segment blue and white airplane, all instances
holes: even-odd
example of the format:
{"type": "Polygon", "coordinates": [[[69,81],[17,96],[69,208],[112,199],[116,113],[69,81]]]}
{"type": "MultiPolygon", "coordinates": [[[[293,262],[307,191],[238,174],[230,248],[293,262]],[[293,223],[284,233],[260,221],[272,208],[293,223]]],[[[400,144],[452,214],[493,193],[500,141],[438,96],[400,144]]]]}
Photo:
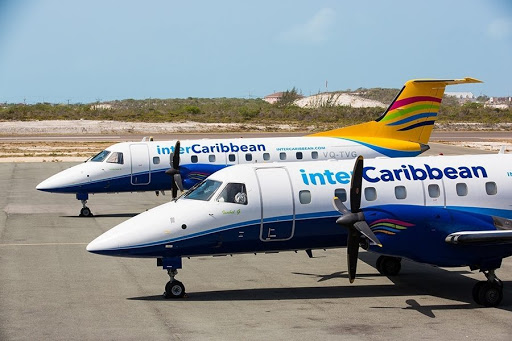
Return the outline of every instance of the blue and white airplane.
{"type": "Polygon", "coordinates": [[[446,85],[481,82],[468,77],[463,79],[445,80],[411,80],[407,82],[395,99],[381,117],[373,121],[302,137],[231,139],[209,139],[178,141],[156,141],[128,142],[115,144],[83,163],[65,170],[41,182],[36,188],[41,191],[75,194],[77,199],[82,201],[81,216],[92,216],[91,211],[86,205],[90,193],[102,193],[152,191],[158,193],[172,188],[172,198],[176,197],[178,189],[188,189],[219,169],[236,164],[251,163],[286,162],[335,159],[352,159],[359,155],[367,157],[394,157],[415,156],[428,149],[428,143],[444,92],[446,85]]]}
{"type": "Polygon", "coordinates": [[[503,297],[503,285],[495,273],[504,258],[512,255],[512,154],[445,156],[365,160],[364,167],[362,157],[352,160],[238,165],[220,170],[177,199],[135,216],[99,236],[87,246],[87,251],[108,256],[157,258],[157,264],[168,270],[170,279],[165,288],[165,297],[181,297],[186,293],[183,284],[174,278],[182,263],[182,257],[305,250],[347,247],[350,282],[354,281],[359,246],[382,255],[377,262],[378,271],[386,275],[396,275],[400,270],[401,258],[444,267],[468,266],[485,274],[487,281],[478,282],[473,289],[474,301],[485,306],[497,306],[503,297]]]}

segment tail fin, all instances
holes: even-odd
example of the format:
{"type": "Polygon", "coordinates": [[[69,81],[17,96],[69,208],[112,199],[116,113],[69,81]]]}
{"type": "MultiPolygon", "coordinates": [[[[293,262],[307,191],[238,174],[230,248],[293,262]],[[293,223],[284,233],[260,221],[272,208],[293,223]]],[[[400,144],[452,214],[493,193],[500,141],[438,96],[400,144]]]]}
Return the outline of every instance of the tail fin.
{"type": "Polygon", "coordinates": [[[445,89],[447,85],[470,83],[480,83],[482,81],[467,77],[463,79],[446,80],[428,79],[419,79],[407,81],[402,89],[384,113],[377,120],[314,134],[308,136],[325,136],[345,138],[364,143],[380,145],[385,148],[389,147],[396,148],[397,143],[384,143],[389,146],[381,145],[377,140],[388,139],[412,142],[423,146],[428,143],[439,109],[445,89]]]}

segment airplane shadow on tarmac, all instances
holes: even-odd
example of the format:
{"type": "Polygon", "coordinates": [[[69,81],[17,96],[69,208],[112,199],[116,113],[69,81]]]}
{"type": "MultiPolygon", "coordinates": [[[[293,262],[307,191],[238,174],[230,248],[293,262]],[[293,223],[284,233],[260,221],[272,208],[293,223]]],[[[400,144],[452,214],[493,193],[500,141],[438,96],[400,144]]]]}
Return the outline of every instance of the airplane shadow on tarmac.
{"type": "MultiPolygon", "coordinates": [[[[489,309],[499,309],[512,312],[512,281],[504,281],[504,296],[503,300],[498,308],[485,308],[472,301],[472,288],[477,283],[475,279],[465,276],[470,271],[452,271],[403,260],[401,273],[397,276],[388,277],[394,285],[370,285],[371,279],[381,275],[359,273],[354,284],[349,285],[347,271],[340,271],[330,274],[290,273],[292,275],[316,277],[318,283],[335,279],[346,278],[347,286],[284,288],[266,288],[193,292],[183,299],[172,300],[164,299],[162,295],[157,295],[127,298],[131,300],[142,301],[158,301],[176,304],[185,304],[191,301],[207,302],[212,301],[247,301],[270,300],[337,299],[341,299],[377,297],[404,297],[404,306],[368,306],[372,309],[395,309],[414,310],[430,318],[436,318],[435,311],[448,310],[489,309]],[[430,305],[425,305],[421,303],[425,295],[451,300],[453,303],[430,305]],[[363,284],[358,286],[358,282],[363,284]]],[[[359,259],[373,266],[377,256],[369,253],[361,253],[359,259]]],[[[486,277],[481,274],[482,280],[486,277]]],[[[344,267],[344,263],[339,266],[344,267]]]]}

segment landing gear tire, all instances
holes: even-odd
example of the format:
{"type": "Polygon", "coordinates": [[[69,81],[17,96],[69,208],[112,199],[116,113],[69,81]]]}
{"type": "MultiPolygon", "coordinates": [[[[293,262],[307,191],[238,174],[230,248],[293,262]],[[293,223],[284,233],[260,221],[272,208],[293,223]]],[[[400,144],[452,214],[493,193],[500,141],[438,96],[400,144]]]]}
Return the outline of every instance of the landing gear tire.
{"type": "Polygon", "coordinates": [[[88,207],[83,207],[80,212],[80,217],[92,217],[93,215],[91,211],[88,207]]]}
{"type": "Polygon", "coordinates": [[[388,256],[380,256],[377,260],[376,267],[379,272],[383,275],[388,276],[394,276],[398,275],[401,269],[401,258],[388,256]]]}
{"type": "Polygon", "coordinates": [[[473,297],[475,300],[475,302],[486,307],[494,307],[498,306],[501,302],[503,297],[503,287],[499,283],[495,282],[483,281],[485,282],[479,282],[474,286],[473,291],[473,297]],[[477,296],[474,295],[477,293],[477,296]]]}
{"type": "Polygon", "coordinates": [[[480,288],[483,287],[481,286],[487,282],[484,281],[478,281],[474,286],[472,291],[472,295],[473,299],[477,304],[481,305],[480,298],[479,299],[480,288]]]}
{"type": "Polygon", "coordinates": [[[185,288],[182,282],[175,280],[168,282],[165,287],[165,291],[163,295],[165,299],[174,298],[183,298],[185,295],[185,288]]]}

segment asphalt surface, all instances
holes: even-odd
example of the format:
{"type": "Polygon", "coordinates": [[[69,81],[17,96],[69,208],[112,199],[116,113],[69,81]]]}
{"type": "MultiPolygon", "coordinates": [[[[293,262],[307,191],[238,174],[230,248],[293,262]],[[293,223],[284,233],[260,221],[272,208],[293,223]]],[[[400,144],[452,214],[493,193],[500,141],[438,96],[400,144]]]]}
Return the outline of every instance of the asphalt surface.
{"type": "MultiPolygon", "coordinates": [[[[499,308],[483,308],[472,302],[471,293],[473,285],[485,277],[466,268],[445,269],[404,261],[400,276],[389,278],[378,274],[374,267],[376,256],[362,251],[356,282],[348,284],[345,249],[313,251],[314,258],[308,258],[305,252],[192,258],[185,260],[177,278],[185,284],[189,297],[181,300],[164,300],[161,295],[168,278],[166,272],[156,266],[156,260],[112,258],[90,254],[85,249],[86,244],[105,231],[136,214],[169,200],[169,196],[156,197],[154,193],[92,195],[88,205],[96,215],[92,218],[77,218],[81,204],[72,196],[39,192],[34,189],[38,182],[73,164],[69,163],[2,163],[0,167],[0,272],[0,340],[242,340],[283,339],[306,340],[394,340],[398,339],[509,340],[512,333],[512,259],[506,259],[497,274],[504,282],[504,300],[499,308]]],[[[466,153],[471,150],[434,144],[429,154],[466,153]]]]}

